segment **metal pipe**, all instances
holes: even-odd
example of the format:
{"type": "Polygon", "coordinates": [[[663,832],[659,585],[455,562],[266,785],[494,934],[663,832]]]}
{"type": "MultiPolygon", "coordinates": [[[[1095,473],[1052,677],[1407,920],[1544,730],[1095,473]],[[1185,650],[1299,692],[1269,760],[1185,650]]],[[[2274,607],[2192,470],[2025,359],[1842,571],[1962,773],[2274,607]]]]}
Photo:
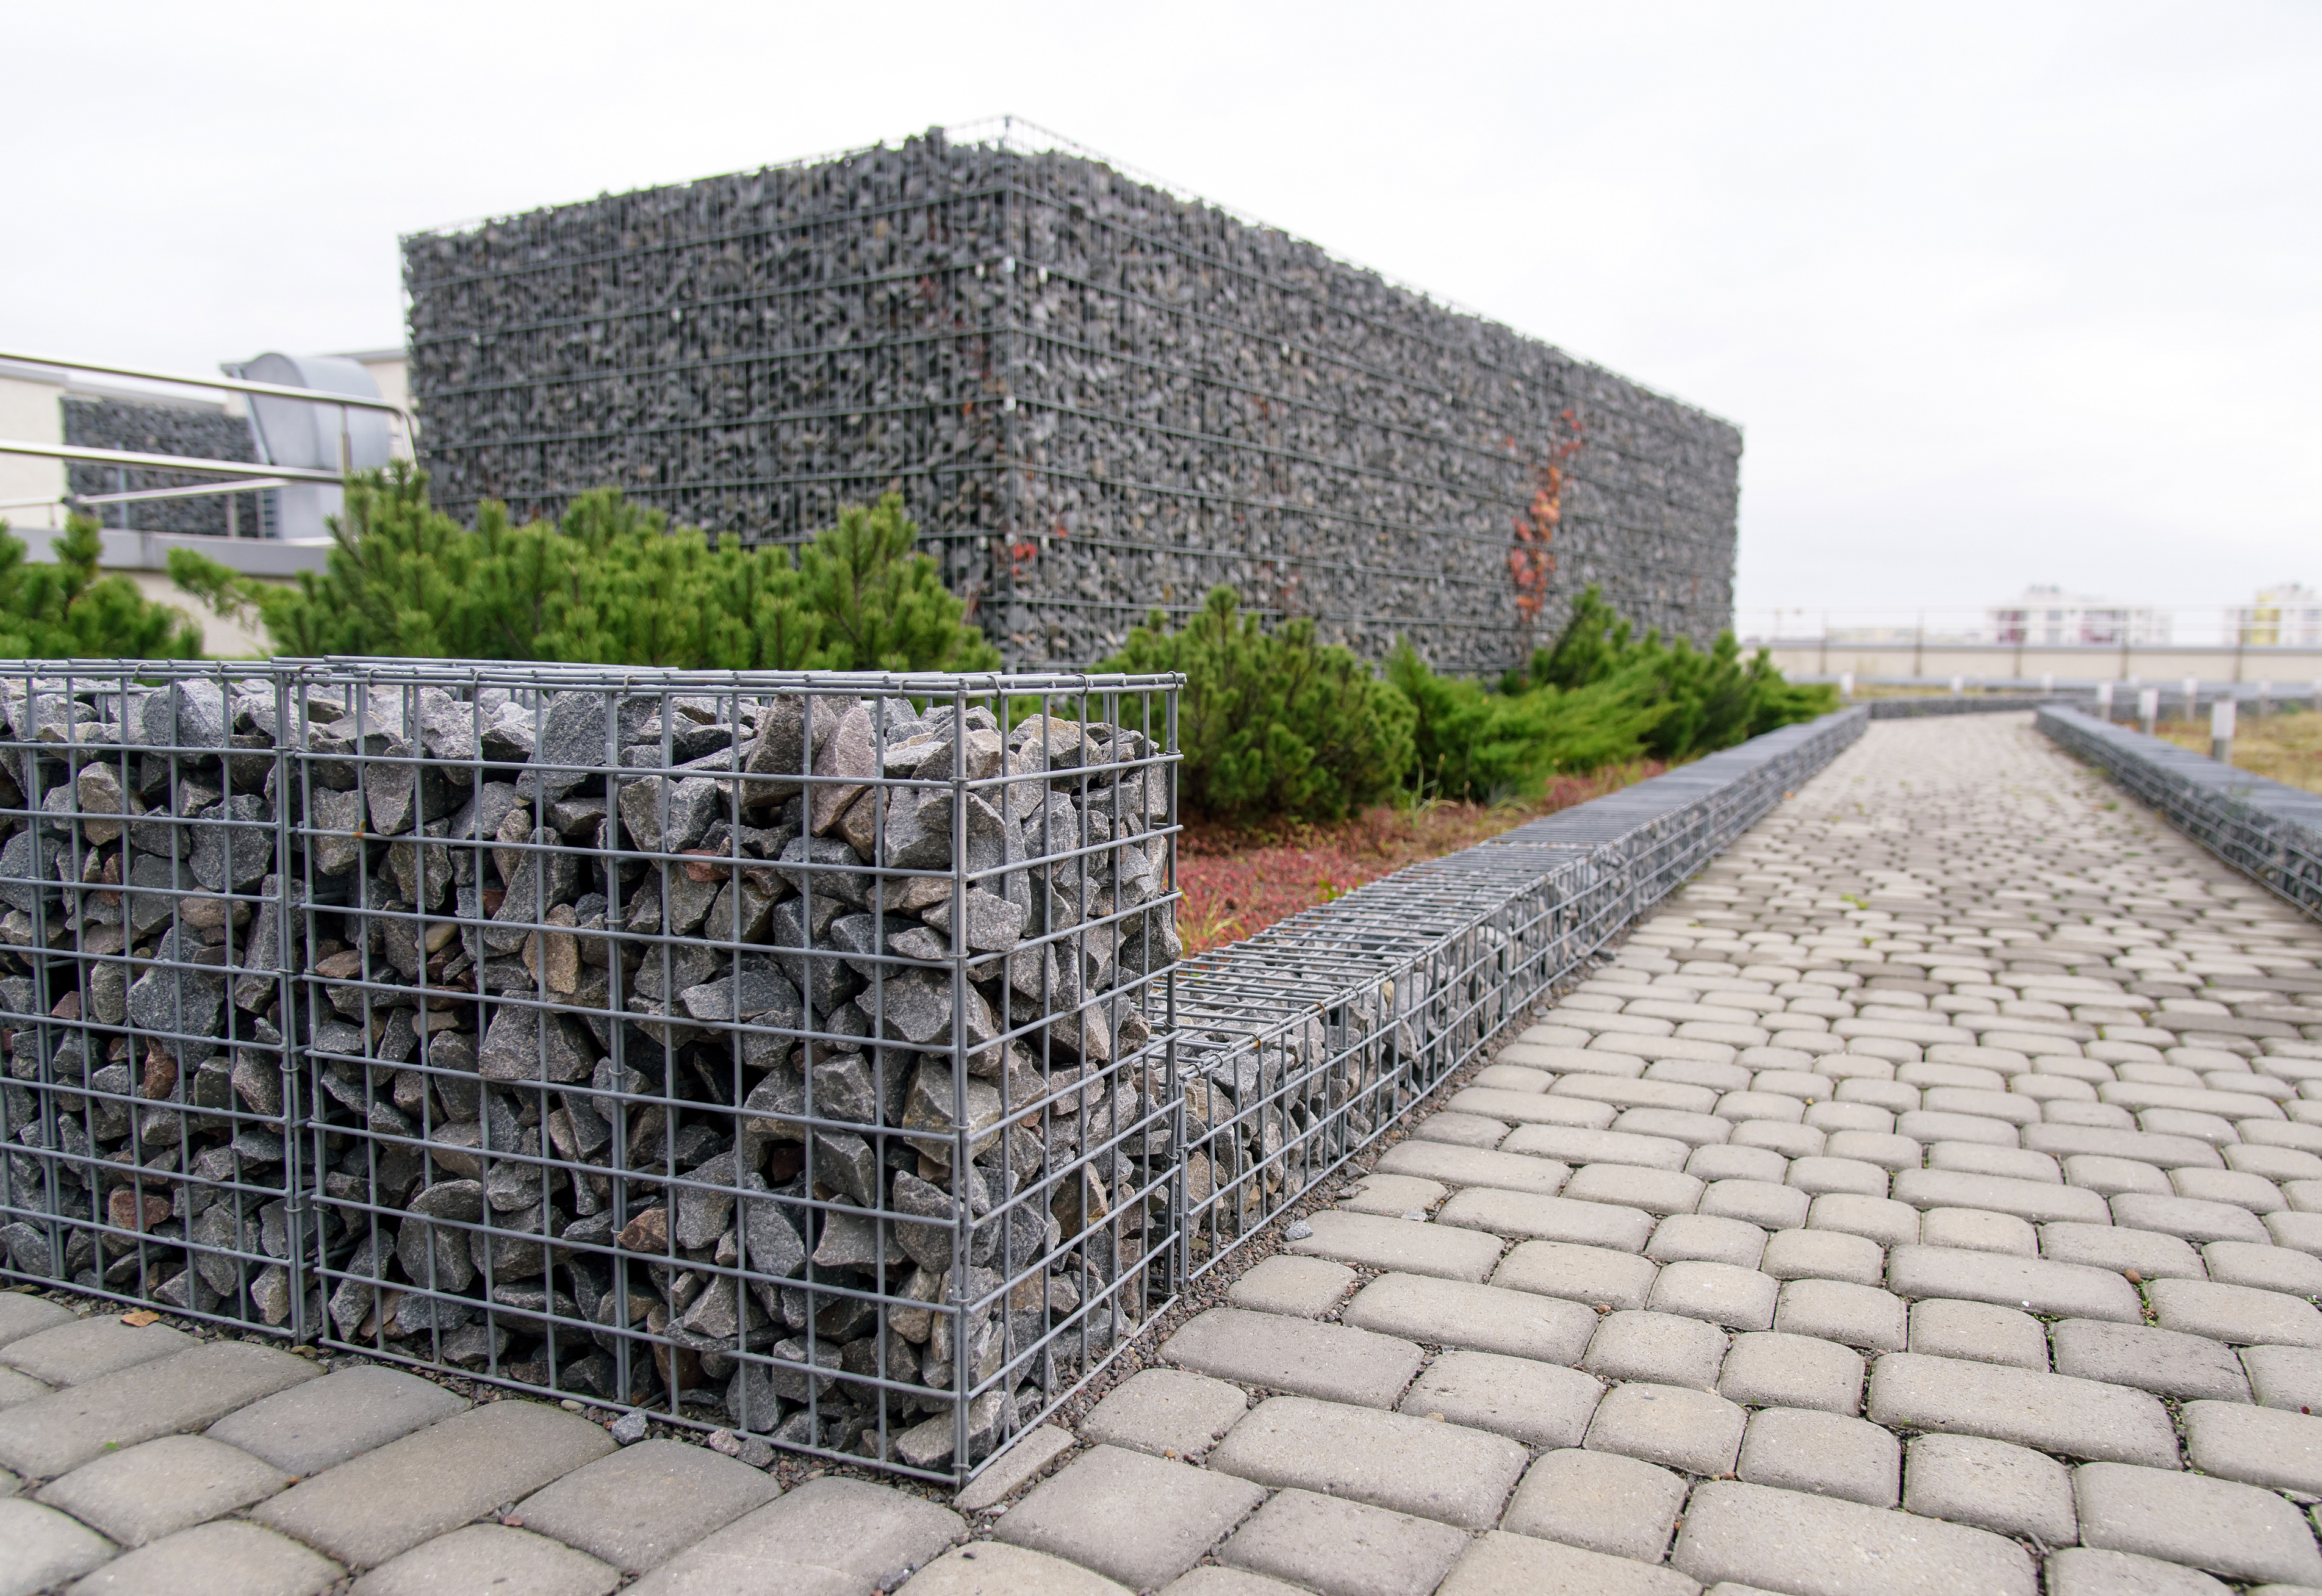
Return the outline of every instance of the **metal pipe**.
{"type": "MultiPolygon", "coordinates": [[[[23,454],[136,469],[212,475],[235,476],[249,471],[251,462],[212,461],[197,458],[100,449],[15,440],[0,440],[0,454],[23,454]]],[[[339,472],[284,466],[270,467],[271,474],[289,481],[340,485],[343,479],[339,472]]]]}
{"type": "Polygon", "coordinates": [[[69,371],[124,377],[182,386],[203,388],[269,397],[345,405],[389,412],[411,424],[409,413],[391,401],[253,381],[243,378],[178,374],[0,350],[0,361],[17,362],[69,371]]]}
{"type": "MultiPolygon", "coordinates": [[[[76,496],[82,504],[99,504],[167,499],[231,494],[289,485],[288,479],[270,476],[216,484],[205,484],[184,487],[135,490],[106,494],[76,496]]],[[[27,501],[27,503],[53,503],[59,500],[27,501]]]]}

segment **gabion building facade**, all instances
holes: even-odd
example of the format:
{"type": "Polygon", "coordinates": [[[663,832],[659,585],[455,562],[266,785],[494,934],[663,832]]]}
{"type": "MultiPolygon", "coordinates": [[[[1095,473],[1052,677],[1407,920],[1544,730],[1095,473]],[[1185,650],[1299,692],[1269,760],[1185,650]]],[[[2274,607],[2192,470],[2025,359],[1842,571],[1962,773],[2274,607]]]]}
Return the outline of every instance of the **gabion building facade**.
{"type": "Polygon", "coordinates": [[[437,503],[463,517],[497,497],[520,516],[555,514],[577,492],[611,484],[683,521],[752,541],[804,541],[848,504],[899,488],[949,581],[1015,668],[1087,665],[1155,608],[1183,614],[1221,582],[1266,613],[1313,616],[1323,635],[1376,658],[1405,634],[1441,669],[1496,671],[1553,635],[1570,598],[1593,581],[1638,622],[1705,642],[1729,618],[1741,438],[1732,425],[1488,321],[1451,310],[1294,237],[1131,178],[1083,154],[932,132],[892,147],[590,201],[406,240],[412,386],[437,503]],[[1507,559],[1544,465],[1562,447],[1569,461],[1546,607],[1523,615],[1507,559]]]}

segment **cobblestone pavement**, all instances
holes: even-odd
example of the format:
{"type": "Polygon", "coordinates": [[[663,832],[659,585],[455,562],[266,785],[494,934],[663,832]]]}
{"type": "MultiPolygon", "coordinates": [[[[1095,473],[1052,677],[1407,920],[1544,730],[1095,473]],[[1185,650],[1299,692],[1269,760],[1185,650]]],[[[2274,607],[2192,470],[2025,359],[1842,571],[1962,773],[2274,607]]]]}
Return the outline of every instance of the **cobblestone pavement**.
{"type": "Polygon", "coordinates": [[[479,1402],[418,1377],[69,1311],[34,1295],[0,1297],[0,1591],[591,1596],[605,1591],[946,1596],[1168,1591],[1174,1596],[1617,1596],[1888,1593],[2322,1592],[2311,1508],[2322,1495],[2322,935],[2053,752],[2019,716],[1882,723],[1627,941],[1620,953],[1241,1279],[1068,1430],[1044,1427],[952,1503],[832,1473],[809,1479],[669,1439],[621,1446],[598,1416],[523,1400],[479,1402]]]}

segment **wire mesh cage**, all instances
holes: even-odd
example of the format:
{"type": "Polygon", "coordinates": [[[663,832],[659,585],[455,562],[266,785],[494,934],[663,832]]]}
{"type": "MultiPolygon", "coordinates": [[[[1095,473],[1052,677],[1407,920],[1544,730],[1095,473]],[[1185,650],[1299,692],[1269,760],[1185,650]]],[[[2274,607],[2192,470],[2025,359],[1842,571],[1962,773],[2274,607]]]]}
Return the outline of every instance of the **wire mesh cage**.
{"type": "Polygon", "coordinates": [[[1166,1042],[1167,973],[1175,962],[1172,678],[648,677],[576,670],[454,670],[403,662],[335,664],[300,674],[288,771],[290,868],[309,956],[297,980],[325,1340],[944,1477],[962,1473],[1062,1398],[1171,1287],[1174,1094],[1166,1042]]]}
{"type": "Polygon", "coordinates": [[[286,923],[280,912],[282,837],[275,809],[282,765],[274,743],[282,696],[270,673],[215,665],[47,665],[0,664],[0,1021],[8,1073],[0,1099],[0,1229],[11,1269],[95,1293],[298,1335],[307,1327],[297,1281],[301,1218],[291,1126],[298,1108],[284,1035],[286,923]]]}

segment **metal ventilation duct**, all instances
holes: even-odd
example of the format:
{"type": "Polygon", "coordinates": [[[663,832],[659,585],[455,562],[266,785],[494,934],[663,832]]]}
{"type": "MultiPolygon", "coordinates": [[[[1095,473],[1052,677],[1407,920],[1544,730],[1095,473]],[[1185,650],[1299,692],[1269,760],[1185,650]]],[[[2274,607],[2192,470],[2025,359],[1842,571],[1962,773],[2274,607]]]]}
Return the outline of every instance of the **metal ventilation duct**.
{"type": "MultiPolygon", "coordinates": [[[[251,424],[260,460],[266,464],[344,471],[384,467],[391,456],[389,419],[384,412],[253,395],[248,401],[251,424]]],[[[381,397],[374,378],[358,363],[343,357],[267,353],[227,369],[229,374],[250,380],[372,399],[381,397]]],[[[275,489],[274,533],[284,539],[321,538],[330,534],[325,520],[343,509],[343,489],[335,486],[297,484],[275,489]]]]}

